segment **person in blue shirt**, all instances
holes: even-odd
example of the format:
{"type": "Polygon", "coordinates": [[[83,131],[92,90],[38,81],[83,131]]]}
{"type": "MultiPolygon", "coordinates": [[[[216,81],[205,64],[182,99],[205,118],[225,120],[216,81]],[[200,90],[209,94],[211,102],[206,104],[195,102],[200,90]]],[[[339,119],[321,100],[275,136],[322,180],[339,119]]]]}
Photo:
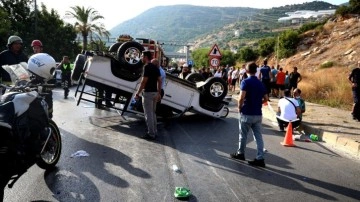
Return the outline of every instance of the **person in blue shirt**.
{"type": "Polygon", "coordinates": [[[267,93],[269,97],[269,95],[271,91],[271,85],[270,81],[271,77],[271,68],[267,65],[267,61],[266,58],[263,62],[263,65],[260,70],[259,76],[259,80],[262,82],[266,89],[266,93],[267,93]]]}
{"type": "Polygon", "coordinates": [[[249,164],[255,166],[265,167],[264,154],[264,144],[261,132],[262,120],[262,104],[268,101],[268,97],[267,92],[264,86],[260,80],[255,76],[257,68],[257,65],[254,63],[250,63],[246,69],[247,72],[250,76],[242,81],[240,87],[240,94],[238,103],[239,113],[239,127],[240,131],[239,136],[239,146],[237,152],[230,154],[230,157],[241,160],[245,160],[245,150],[247,142],[247,136],[250,130],[252,130],[254,135],[255,140],[257,145],[257,154],[256,158],[252,161],[248,161],[249,164]]]}

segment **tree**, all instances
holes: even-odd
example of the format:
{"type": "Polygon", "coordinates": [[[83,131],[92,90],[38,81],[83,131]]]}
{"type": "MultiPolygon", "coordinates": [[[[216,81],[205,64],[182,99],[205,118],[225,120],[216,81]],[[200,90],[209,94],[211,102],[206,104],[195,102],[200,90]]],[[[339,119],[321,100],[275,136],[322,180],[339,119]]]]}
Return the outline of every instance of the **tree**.
{"type": "Polygon", "coordinates": [[[265,57],[269,55],[274,52],[276,43],[276,39],[272,37],[273,38],[268,38],[262,39],[258,41],[258,47],[259,45],[258,51],[261,56],[265,57]]]}
{"type": "Polygon", "coordinates": [[[279,55],[281,58],[288,57],[294,54],[295,53],[299,42],[300,42],[300,38],[298,32],[293,30],[287,30],[283,32],[282,32],[279,37],[279,55]]]}
{"type": "MultiPolygon", "coordinates": [[[[55,58],[55,60],[60,61],[65,54],[71,58],[69,59],[75,59],[76,56],[81,50],[78,43],[76,41],[77,34],[74,27],[69,24],[65,24],[64,22],[57,13],[57,12],[52,9],[49,13],[46,7],[42,3],[40,13],[39,11],[37,15],[38,20],[37,27],[37,35],[32,34],[32,39],[37,39],[41,40],[44,46],[44,52],[49,54],[55,58]]],[[[36,13],[32,13],[33,17],[36,13]]]]}
{"type": "Polygon", "coordinates": [[[7,38],[12,35],[17,35],[21,37],[24,42],[26,42],[29,38],[30,31],[28,27],[32,27],[32,20],[30,16],[30,10],[31,0],[0,0],[0,7],[2,11],[6,13],[5,16],[1,17],[1,22],[6,22],[7,28],[7,30],[4,30],[4,24],[1,24],[1,29],[5,31],[1,37],[5,38],[1,40],[2,44],[7,43],[7,38]]]}
{"type": "Polygon", "coordinates": [[[236,61],[236,59],[233,53],[229,50],[224,50],[223,52],[222,50],[222,55],[220,64],[223,65],[227,65],[231,66],[235,65],[236,61]]]}
{"type": "Polygon", "coordinates": [[[248,62],[249,61],[255,60],[258,56],[256,52],[252,49],[249,47],[245,47],[241,49],[240,48],[239,55],[239,59],[242,61],[248,62]]]}
{"type": "Polygon", "coordinates": [[[103,24],[97,21],[105,18],[97,12],[97,11],[92,8],[86,8],[78,6],[74,6],[76,7],[71,7],[72,11],[67,11],[66,14],[67,15],[76,20],[75,25],[75,30],[82,36],[83,40],[83,50],[87,50],[88,39],[89,35],[91,41],[93,37],[102,37],[104,36],[109,38],[110,34],[105,28],[104,24],[103,24]]]}
{"type": "Polygon", "coordinates": [[[351,0],[349,1],[350,7],[350,12],[354,14],[360,14],[360,1],[358,0],[351,0]]]}
{"type": "Polygon", "coordinates": [[[8,15],[1,7],[0,10],[0,25],[1,23],[0,30],[0,45],[1,47],[7,43],[7,39],[6,37],[8,34],[8,30],[12,29],[11,28],[11,22],[6,18],[8,15]]]}
{"type": "Polygon", "coordinates": [[[208,54],[210,50],[209,48],[201,48],[192,51],[191,55],[197,67],[204,66],[209,66],[209,58],[208,54]]]}

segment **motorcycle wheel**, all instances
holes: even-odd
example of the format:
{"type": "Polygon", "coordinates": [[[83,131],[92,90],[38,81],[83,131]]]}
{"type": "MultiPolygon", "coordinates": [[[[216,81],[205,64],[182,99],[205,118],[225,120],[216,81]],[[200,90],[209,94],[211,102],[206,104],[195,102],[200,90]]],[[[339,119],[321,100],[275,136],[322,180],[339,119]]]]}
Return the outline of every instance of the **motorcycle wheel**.
{"type": "Polygon", "coordinates": [[[60,131],[57,126],[55,122],[53,120],[49,120],[49,125],[51,129],[51,134],[49,139],[42,153],[40,153],[40,156],[36,163],[39,167],[46,170],[53,169],[56,165],[60,158],[60,157],[62,146],[60,131]]]}

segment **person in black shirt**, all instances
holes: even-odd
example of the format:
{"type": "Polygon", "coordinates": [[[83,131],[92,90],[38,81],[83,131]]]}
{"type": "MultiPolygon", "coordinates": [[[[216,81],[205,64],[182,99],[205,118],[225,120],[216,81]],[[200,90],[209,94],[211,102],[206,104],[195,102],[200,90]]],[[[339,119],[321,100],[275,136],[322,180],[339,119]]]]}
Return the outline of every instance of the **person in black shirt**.
{"type": "Polygon", "coordinates": [[[359,100],[360,92],[360,61],[358,61],[358,66],[352,70],[352,71],[349,75],[348,80],[350,81],[352,89],[354,103],[353,105],[351,114],[352,114],[354,120],[356,120],[360,121],[360,104],[359,100]]]}
{"type": "Polygon", "coordinates": [[[151,63],[152,56],[150,51],[142,51],[142,61],[145,65],[144,66],[144,70],[140,86],[135,95],[135,99],[138,100],[141,93],[142,93],[142,102],[144,111],[145,119],[147,126],[147,133],[141,138],[148,139],[155,139],[157,135],[157,125],[156,108],[157,102],[161,100],[161,76],[160,71],[158,67],[151,63]]]}
{"type": "Polygon", "coordinates": [[[10,76],[7,71],[2,68],[3,65],[11,65],[18,64],[21,62],[26,62],[28,61],[28,57],[22,52],[22,47],[23,43],[22,39],[18,36],[9,36],[7,45],[8,49],[1,52],[0,55],[0,83],[2,82],[6,83],[11,82],[11,80],[10,76]]]}
{"type": "Polygon", "coordinates": [[[289,78],[289,86],[290,92],[292,92],[297,88],[298,84],[302,79],[301,74],[297,72],[298,68],[296,67],[294,67],[293,70],[294,71],[290,73],[289,78]]]}

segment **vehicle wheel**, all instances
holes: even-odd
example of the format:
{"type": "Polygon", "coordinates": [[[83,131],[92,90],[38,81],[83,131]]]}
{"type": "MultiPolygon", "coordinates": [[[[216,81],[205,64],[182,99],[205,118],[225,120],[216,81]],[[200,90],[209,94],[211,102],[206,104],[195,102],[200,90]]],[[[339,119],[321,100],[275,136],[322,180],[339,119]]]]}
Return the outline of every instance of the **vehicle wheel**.
{"type": "Polygon", "coordinates": [[[203,87],[203,93],[206,97],[211,99],[212,101],[217,102],[222,101],[227,94],[227,90],[228,91],[226,82],[221,78],[216,77],[212,77],[207,79],[205,84],[203,87]]]}
{"type": "Polygon", "coordinates": [[[134,41],[130,41],[122,44],[119,48],[117,53],[118,59],[120,63],[124,68],[128,69],[133,72],[137,71],[142,68],[142,62],[140,57],[144,48],[140,43],[134,41]]]}
{"type": "Polygon", "coordinates": [[[228,107],[224,107],[223,111],[220,117],[223,118],[227,117],[229,113],[229,108],[228,107]]]}
{"type": "Polygon", "coordinates": [[[54,168],[58,161],[59,161],[62,147],[61,137],[60,132],[55,122],[51,120],[49,120],[49,126],[51,130],[51,133],[49,138],[48,139],[44,149],[40,154],[40,157],[36,163],[39,167],[46,170],[54,168]]]}
{"type": "Polygon", "coordinates": [[[79,80],[81,73],[83,73],[85,66],[86,56],[81,54],[78,54],[75,61],[75,65],[74,69],[72,73],[72,80],[77,81],[79,80]]]}
{"type": "Polygon", "coordinates": [[[123,42],[119,42],[117,43],[116,43],[110,46],[109,50],[107,51],[111,52],[115,52],[116,53],[121,45],[122,43],[123,42]]]}
{"type": "Polygon", "coordinates": [[[185,79],[194,83],[202,81],[205,81],[204,77],[199,73],[189,73],[191,74],[187,75],[185,79]]]}

